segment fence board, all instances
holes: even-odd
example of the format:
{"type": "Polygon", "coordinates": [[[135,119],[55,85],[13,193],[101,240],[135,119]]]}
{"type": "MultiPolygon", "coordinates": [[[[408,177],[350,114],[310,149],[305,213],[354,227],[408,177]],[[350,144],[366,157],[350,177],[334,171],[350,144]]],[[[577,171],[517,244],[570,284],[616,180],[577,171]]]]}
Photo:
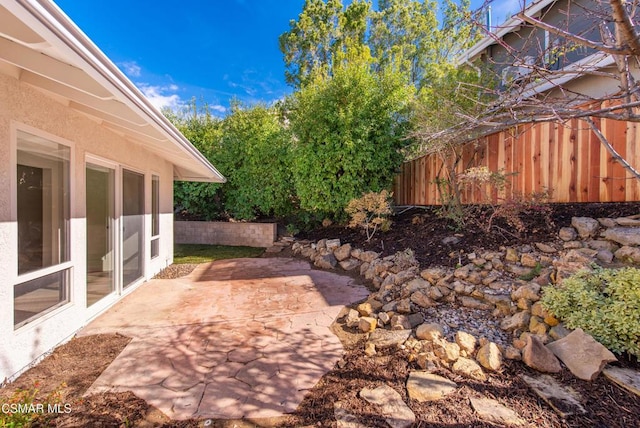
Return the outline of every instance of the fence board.
{"type": "MultiPolygon", "coordinates": [[[[486,197],[496,200],[504,199],[514,192],[526,193],[550,191],[552,202],[589,202],[640,201],[640,183],[613,159],[592,130],[582,121],[575,119],[565,125],[557,123],[544,123],[518,126],[466,144],[461,148],[458,162],[447,161],[435,154],[424,156],[403,164],[394,184],[394,195],[397,205],[440,205],[441,201],[436,180],[446,178],[448,168],[453,166],[458,175],[473,166],[487,166],[491,172],[501,171],[507,175],[510,185],[502,192],[487,188],[465,190],[462,194],[463,203],[484,203],[486,197]]],[[[612,120],[593,118],[595,122],[620,154],[636,169],[640,169],[640,130],[638,124],[612,120]]]]}

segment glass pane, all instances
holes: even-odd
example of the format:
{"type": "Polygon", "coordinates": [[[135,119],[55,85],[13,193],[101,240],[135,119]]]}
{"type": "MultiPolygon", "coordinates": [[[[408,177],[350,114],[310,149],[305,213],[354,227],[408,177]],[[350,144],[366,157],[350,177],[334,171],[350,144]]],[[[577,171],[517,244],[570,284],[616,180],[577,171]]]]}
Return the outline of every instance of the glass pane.
{"type": "Polygon", "coordinates": [[[159,177],[154,175],[152,178],[152,231],[152,236],[159,236],[159,177]]]}
{"type": "Polygon", "coordinates": [[[143,257],[144,237],[144,175],[127,170],[123,170],[123,217],[122,254],[123,284],[125,288],[143,276],[143,271],[144,261],[143,257]]]}
{"type": "Polygon", "coordinates": [[[70,148],[24,132],[18,132],[17,149],[17,189],[18,257],[18,275],[59,264],[69,260],[69,221],[70,217],[69,188],[70,148]]]}
{"type": "Polygon", "coordinates": [[[114,244],[115,221],[114,204],[114,182],[115,172],[111,169],[95,165],[87,164],[86,173],[86,213],[87,235],[87,307],[114,291],[115,287],[114,269],[115,265],[114,244]]]}
{"type": "Polygon", "coordinates": [[[14,309],[14,325],[17,327],[30,321],[68,302],[68,276],[69,269],[41,277],[15,286],[14,309]]]}
{"type": "Polygon", "coordinates": [[[159,254],[159,239],[161,238],[156,238],[151,240],[151,258],[154,258],[158,256],[159,254]]]}

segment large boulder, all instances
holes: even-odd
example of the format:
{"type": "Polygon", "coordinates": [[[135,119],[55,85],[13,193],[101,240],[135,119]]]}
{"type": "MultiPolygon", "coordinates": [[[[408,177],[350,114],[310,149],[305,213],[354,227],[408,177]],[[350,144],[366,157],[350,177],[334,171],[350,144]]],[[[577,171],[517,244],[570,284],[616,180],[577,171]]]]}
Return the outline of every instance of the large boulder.
{"type": "Polygon", "coordinates": [[[546,346],[555,356],[559,358],[576,377],[585,380],[590,381],[596,378],[603,369],[607,363],[617,361],[617,358],[605,347],[599,343],[591,336],[585,333],[582,329],[578,328],[565,337],[550,343],[546,346]]]}
{"type": "Polygon", "coordinates": [[[360,391],[360,397],[377,407],[385,418],[387,423],[393,428],[407,428],[413,425],[416,419],[415,415],[402,399],[401,395],[388,385],[382,385],[373,389],[369,388],[365,388],[360,391]]]}

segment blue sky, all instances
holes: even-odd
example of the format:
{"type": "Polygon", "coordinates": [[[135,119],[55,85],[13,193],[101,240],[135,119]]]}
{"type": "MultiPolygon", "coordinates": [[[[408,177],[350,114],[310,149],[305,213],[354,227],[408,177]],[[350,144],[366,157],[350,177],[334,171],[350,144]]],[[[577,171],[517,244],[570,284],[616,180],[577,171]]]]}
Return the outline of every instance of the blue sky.
{"type": "MultiPolygon", "coordinates": [[[[159,0],[152,2],[133,0],[53,0],[93,41],[147,96],[156,106],[175,108],[194,97],[207,103],[220,115],[224,115],[232,98],[251,104],[258,102],[272,103],[293,91],[284,81],[284,64],[278,46],[278,36],[289,29],[289,20],[298,18],[305,0],[183,0],[179,1],[159,0]]],[[[496,0],[493,8],[495,17],[501,20],[506,16],[506,10],[517,6],[519,0],[496,0]]],[[[474,0],[472,4],[478,7],[482,0],[474,0]]]]}

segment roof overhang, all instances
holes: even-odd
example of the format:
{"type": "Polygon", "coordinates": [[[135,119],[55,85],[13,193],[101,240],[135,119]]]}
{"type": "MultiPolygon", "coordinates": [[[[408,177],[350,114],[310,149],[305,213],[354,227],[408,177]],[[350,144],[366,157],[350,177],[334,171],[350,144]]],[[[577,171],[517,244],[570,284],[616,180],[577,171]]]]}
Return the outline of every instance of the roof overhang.
{"type": "MultiPolygon", "coordinates": [[[[474,59],[491,45],[495,44],[507,34],[518,30],[524,21],[516,16],[513,16],[495,29],[497,30],[488,33],[486,36],[473,46],[464,52],[456,59],[456,63],[460,65],[466,62],[474,59]]],[[[534,17],[541,12],[544,8],[558,0],[540,0],[535,1],[524,10],[524,14],[531,17],[534,17]]]]}
{"type": "Polygon", "coordinates": [[[138,144],[174,164],[174,179],[179,180],[211,182],[226,182],[225,178],[168,120],[142,93],[54,3],[48,0],[0,0],[0,71],[30,85],[72,109],[88,117],[134,144],[138,144]]]}

